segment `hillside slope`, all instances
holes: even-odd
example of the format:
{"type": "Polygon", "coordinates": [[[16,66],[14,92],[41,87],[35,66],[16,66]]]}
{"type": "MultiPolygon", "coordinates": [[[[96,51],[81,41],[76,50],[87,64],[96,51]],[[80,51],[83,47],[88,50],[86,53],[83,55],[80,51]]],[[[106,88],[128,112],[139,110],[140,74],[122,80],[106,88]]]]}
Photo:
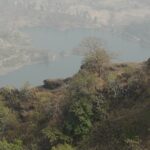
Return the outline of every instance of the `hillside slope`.
{"type": "Polygon", "coordinates": [[[65,150],[116,150],[148,150],[150,147],[150,73],[150,60],[142,63],[130,63],[120,64],[106,63],[99,69],[99,62],[92,59],[86,58],[81,67],[80,71],[71,78],[54,80],[45,80],[43,86],[33,88],[25,87],[21,89],[9,88],[2,88],[0,91],[0,150],[65,150]]]}

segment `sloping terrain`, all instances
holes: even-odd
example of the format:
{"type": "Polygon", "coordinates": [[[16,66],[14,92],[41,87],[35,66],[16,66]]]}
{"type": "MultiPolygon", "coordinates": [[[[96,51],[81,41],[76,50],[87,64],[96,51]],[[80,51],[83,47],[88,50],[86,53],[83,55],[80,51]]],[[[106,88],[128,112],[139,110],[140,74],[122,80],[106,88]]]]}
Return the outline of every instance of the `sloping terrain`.
{"type": "Polygon", "coordinates": [[[45,80],[43,86],[33,88],[25,87],[21,89],[7,88],[2,88],[0,91],[0,150],[64,150],[74,150],[72,149],[81,150],[148,150],[150,147],[150,90],[150,71],[149,73],[150,64],[149,60],[142,63],[134,63],[114,64],[110,63],[103,65],[100,71],[98,66],[99,62],[97,59],[92,59],[86,58],[81,67],[80,71],[71,78],[54,80],[45,80]]]}

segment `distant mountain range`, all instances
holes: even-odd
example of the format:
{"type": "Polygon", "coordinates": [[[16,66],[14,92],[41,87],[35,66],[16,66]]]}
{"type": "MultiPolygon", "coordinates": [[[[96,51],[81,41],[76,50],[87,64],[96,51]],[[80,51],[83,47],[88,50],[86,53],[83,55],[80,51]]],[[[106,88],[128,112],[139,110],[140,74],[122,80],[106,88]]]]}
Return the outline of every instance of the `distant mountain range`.
{"type": "MultiPolygon", "coordinates": [[[[62,28],[77,27],[105,27],[109,26],[113,27],[122,25],[123,26],[129,25],[132,23],[140,23],[144,21],[149,19],[150,15],[150,11],[149,10],[150,6],[150,2],[147,0],[139,1],[141,0],[104,0],[106,1],[100,0],[86,0],[82,1],[78,0],[0,0],[0,5],[1,11],[3,15],[2,19],[6,20],[9,19],[12,21],[13,27],[34,26],[49,26],[56,25],[62,28]]],[[[8,26],[11,27],[10,23],[8,26]]]]}

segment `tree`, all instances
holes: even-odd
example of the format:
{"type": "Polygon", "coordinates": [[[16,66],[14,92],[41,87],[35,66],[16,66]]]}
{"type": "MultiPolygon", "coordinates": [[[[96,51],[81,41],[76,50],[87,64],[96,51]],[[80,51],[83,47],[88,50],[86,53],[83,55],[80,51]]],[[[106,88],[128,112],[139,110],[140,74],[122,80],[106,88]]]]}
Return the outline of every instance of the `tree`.
{"type": "Polygon", "coordinates": [[[102,47],[101,41],[97,38],[88,38],[84,40],[83,40],[80,45],[81,52],[82,50],[85,57],[81,68],[84,68],[91,72],[97,72],[99,76],[99,78],[102,74],[106,73],[106,67],[110,62],[110,56],[107,52],[105,48],[102,47]]]}
{"type": "Polygon", "coordinates": [[[87,53],[83,62],[83,64],[87,70],[91,71],[92,72],[97,72],[99,77],[101,77],[103,73],[104,75],[106,72],[106,66],[109,64],[110,58],[109,56],[104,49],[97,49],[97,50],[89,52],[90,53],[87,53]]]}
{"type": "Polygon", "coordinates": [[[83,57],[86,53],[97,50],[98,49],[103,47],[103,45],[101,41],[102,40],[96,37],[88,37],[84,39],[83,39],[77,48],[74,49],[74,53],[76,54],[83,55],[83,57]]]}

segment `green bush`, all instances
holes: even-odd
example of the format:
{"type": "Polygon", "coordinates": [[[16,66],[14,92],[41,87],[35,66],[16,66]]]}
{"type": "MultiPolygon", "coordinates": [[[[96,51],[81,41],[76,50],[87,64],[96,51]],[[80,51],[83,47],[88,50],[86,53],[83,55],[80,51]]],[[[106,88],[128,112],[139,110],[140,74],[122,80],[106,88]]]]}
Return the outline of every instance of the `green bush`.
{"type": "Polygon", "coordinates": [[[4,88],[0,90],[0,94],[3,96],[5,101],[6,101],[7,105],[16,110],[20,109],[20,103],[23,101],[27,101],[35,99],[35,95],[33,91],[32,90],[25,87],[19,90],[14,88],[4,87],[6,88],[4,88]]]}
{"type": "Polygon", "coordinates": [[[70,138],[62,133],[59,129],[55,128],[46,128],[42,130],[42,132],[47,140],[48,140],[50,145],[53,146],[61,143],[70,142],[70,138]]]}
{"type": "Polygon", "coordinates": [[[8,128],[13,127],[11,126],[16,126],[18,124],[17,119],[15,115],[9,108],[4,105],[2,101],[0,101],[0,133],[2,133],[8,130],[8,128]]]}
{"type": "Polygon", "coordinates": [[[75,76],[68,89],[68,93],[69,93],[67,98],[69,99],[69,103],[66,111],[66,115],[65,130],[69,135],[78,140],[81,138],[82,138],[87,135],[90,131],[92,127],[93,121],[98,120],[102,120],[102,119],[105,114],[105,110],[106,110],[103,99],[97,91],[96,89],[97,81],[97,77],[87,72],[81,72],[76,76],[75,76]]]}
{"type": "Polygon", "coordinates": [[[0,142],[0,150],[23,150],[23,146],[21,141],[20,140],[16,140],[14,143],[9,143],[5,140],[1,141],[0,142]]]}
{"type": "Polygon", "coordinates": [[[55,147],[52,148],[52,150],[75,150],[71,145],[65,144],[63,145],[59,145],[55,147]]]}
{"type": "Polygon", "coordinates": [[[92,105],[85,100],[87,99],[82,99],[81,97],[81,99],[75,102],[71,105],[69,109],[68,116],[66,124],[66,129],[69,134],[75,138],[79,138],[83,137],[83,136],[88,134],[92,126],[92,122],[91,118],[93,114],[92,111],[92,105]]]}

